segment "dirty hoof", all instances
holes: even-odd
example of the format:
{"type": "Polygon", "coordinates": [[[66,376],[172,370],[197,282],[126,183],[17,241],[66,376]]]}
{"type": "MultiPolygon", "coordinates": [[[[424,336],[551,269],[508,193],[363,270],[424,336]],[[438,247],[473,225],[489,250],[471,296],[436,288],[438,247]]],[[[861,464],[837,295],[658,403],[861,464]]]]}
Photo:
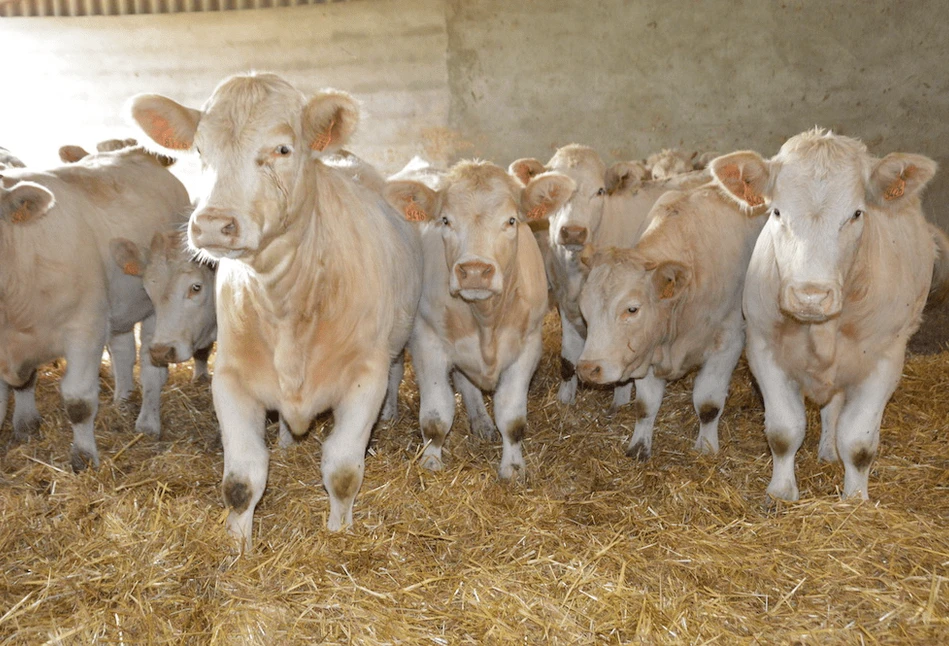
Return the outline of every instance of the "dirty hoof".
{"type": "Polygon", "coordinates": [[[643,462],[647,461],[651,456],[651,450],[642,442],[637,442],[634,444],[630,444],[626,450],[626,456],[637,460],[643,462]]]}
{"type": "Polygon", "coordinates": [[[99,467],[99,459],[97,455],[84,450],[72,446],[70,461],[72,469],[75,473],[79,473],[91,466],[95,468],[99,467]]]}
{"type": "Polygon", "coordinates": [[[444,465],[440,457],[432,455],[427,455],[422,457],[420,464],[422,468],[431,471],[440,471],[444,469],[444,465]]]}
{"type": "Polygon", "coordinates": [[[21,419],[14,418],[13,426],[14,428],[14,439],[18,442],[25,442],[38,433],[42,422],[42,417],[38,416],[21,419]]]}

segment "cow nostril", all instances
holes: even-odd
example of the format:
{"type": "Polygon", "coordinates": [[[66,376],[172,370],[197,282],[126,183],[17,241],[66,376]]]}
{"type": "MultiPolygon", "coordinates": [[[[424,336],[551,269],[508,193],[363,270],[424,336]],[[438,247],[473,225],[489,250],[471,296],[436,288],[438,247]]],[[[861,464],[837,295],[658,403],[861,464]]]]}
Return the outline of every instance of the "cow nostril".
{"type": "Polygon", "coordinates": [[[236,232],[236,224],[234,220],[231,220],[229,223],[222,227],[221,233],[228,236],[234,235],[236,232]]]}

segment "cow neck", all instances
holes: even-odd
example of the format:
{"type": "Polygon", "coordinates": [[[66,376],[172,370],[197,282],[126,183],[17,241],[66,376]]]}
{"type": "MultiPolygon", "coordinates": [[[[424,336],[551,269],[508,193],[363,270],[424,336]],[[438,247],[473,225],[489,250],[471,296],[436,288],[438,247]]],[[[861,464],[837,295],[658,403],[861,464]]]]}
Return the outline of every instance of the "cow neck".
{"type": "Polygon", "coordinates": [[[481,354],[486,365],[493,366],[497,361],[497,340],[498,332],[504,325],[510,315],[517,311],[516,302],[518,291],[516,287],[518,279],[518,256],[515,252],[510,269],[504,273],[503,288],[501,293],[483,300],[470,302],[469,307],[477,324],[481,354]]]}

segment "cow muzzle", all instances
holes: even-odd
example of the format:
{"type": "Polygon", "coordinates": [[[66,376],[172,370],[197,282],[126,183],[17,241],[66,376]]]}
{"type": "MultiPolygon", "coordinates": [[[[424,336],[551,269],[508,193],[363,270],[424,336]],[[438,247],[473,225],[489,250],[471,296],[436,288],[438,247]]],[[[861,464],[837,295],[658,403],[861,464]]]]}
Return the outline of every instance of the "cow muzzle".
{"type": "Polygon", "coordinates": [[[469,261],[455,264],[453,271],[458,293],[467,300],[480,300],[500,292],[497,278],[498,276],[497,267],[493,264],[480,261],[469,261]]]}
{"type": "Polygon", "coordinates": [[[842,306],[841,290],[838,286],[827,283],[808,282],[788,285],[782,290],[780,307],[782,311],[796,319],[803,322],[821,322],[834,317],[840,313],[842,306]]]}
{"type": "Polygon", "coordinates": [[[207,251],[212,255],[229,256],[229,252],[243,250],[241,243],[241,227],[236,217],[224,210],[213,208],[208,208],[194,213],[189,223],[189,236],[191,244],[195,247],[207,251]]]}
{"type": "Polygon", "coordinates": [[[562,226],[559,232],[559,243],[563,246],[572,251],[581,251],[588,237],[588,228],[580,226],[562,226]]]}

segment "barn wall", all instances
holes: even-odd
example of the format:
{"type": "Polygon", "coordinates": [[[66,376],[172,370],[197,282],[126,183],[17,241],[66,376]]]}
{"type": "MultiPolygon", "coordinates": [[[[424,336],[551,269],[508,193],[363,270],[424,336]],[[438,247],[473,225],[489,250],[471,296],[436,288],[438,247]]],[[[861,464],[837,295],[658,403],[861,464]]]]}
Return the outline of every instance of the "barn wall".
{"type": "Polygon", "coordinates": [[[164,93],[198,105],[224,75],[249,68],[278,70],[306,91],[328,84],[350,90],[363,101],[367,117],[353,149],[390,171],[419,151],[434,157],[480,156],[504,163],[528,155],[546,159],[557,146],[573,141],[595,145],[608,160],[638,157],[665,146],[724,151],[747,147],[772,155],[786,137],[818,123],[864,139],[875,153],[903,150],[929,154],[943,165],[929,193],[930,214],[949,229],[949,77],[949,3],[932,1],[801,2],[620,0],[356,0],[346,3],[262,11],[104,18],[0,19],[0,37],[6,57],[0,143],[34,163],[47,163],[62,142],[91,143],[124,130],[120,107],[129,95],[143,91],[164,93]]]}

